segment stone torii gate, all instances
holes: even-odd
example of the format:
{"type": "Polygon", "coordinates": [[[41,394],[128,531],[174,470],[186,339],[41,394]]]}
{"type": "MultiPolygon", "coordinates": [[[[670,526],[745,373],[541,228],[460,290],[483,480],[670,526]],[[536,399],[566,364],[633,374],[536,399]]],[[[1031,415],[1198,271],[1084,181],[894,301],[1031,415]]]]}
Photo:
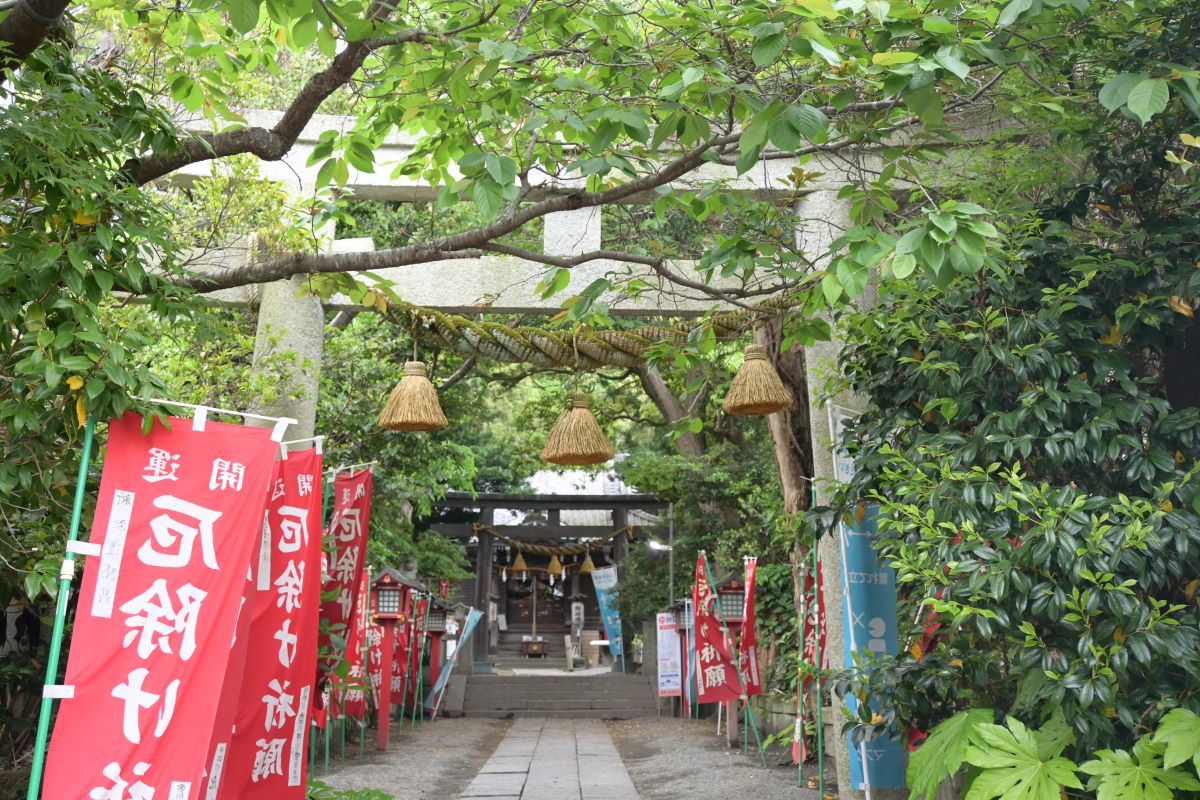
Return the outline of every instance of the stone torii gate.
{"type": "MultiPolygon", "coordinates": [[[[493,313],[554,315],[562,309],[555,301],[542,299],[534,289],[547,267],[542,264],[505,255],[452,260],[375,271],[407,302],[451,313],[477,314],[482,303],[493,313]]],[[[259,286],[255,364],[267,350],[293,351],[297,356],[289,375],[275,376],[285,388],[279,399],[257,409],[260,413],[299,419],[297,438],[313,435],[327,307],[316,297],[301,293],[303,275],[259,286]]],[[[850,225],[850,201],[837,197],[850,173],[871,172],[875,157],[868,151],[853,161],[821,155],[802,166],[824,172],[795,202],[797,244],[816,266],[822,266],[831,242],[850,225]]],[[[568,294],[575,293],[609,272],[634,275],[659,290],[644,292],[633,300],[613,294],[605,298],[615,315],[666,317],[697,316],[717,304],[711,296],[681,292],[647,267],[593,260],[572,268],[568,294]]],[[[817,503],[828,502],[835,477],[829,421],[824,400],[811,389],[836,370],[840,342],[834,340],[807,347],[803,356],[810,387],[808,401],[817,503]]],[[[283,162],[260,162],[263,177],[281,183],[299,197],[315,185],[316,170],[306,163],[322,131],[350,129],[355,118],[315,115],[283,162]]],[[[801,162],[793,158],[766,159],[741,178],[729,167],[708,163],[685,178],[689,187],[723,179],[731,190],[780,197],[797,194],[784,180],[801,162]]],[[[555,256],[579,255],[601,249],[601,208],[553,213],[545,217],[543,253],[555,256]]],[[[844,666],[842,560],[836,540],[824,537],[820,546],[825,592],[828,663],[834,669],[844,666]]],[[[346,188],[360,199],[427,203],[436,197],[433,188],[407,177],[389,178],[385,168],[375,174],[352,172],[346,188]]],[[[850,788],[849,754],[840,707],[833,707],[839,798],[858,800],[864,793],[850,788]]],[[[397,135],[388,138],[377,151],[376,163],[382,166],[403,159],[412,149],[412,141],[397,135]]],[[[246,249],[226,248],[201,258],[195,267],[226,266],[246,258],[246,249]]],[[[329,241],[330,252],[361,252],[375,250],[369,238],[329,241]]],[[[217,302],[243,305],[253,298],[245,288],[210,293],[217,302]]],[[[200,163],[184,168],[176,178],[184,183],[209,174],[210,166],[200,163]]],[[[280,113],[254,110],[245,114],[251,124],[271,127],[280,113]]],[[[842,409],[862,409],[861,398],[845,395],[834,399],[842,409]]],[[[875,789],[871,795],[882,799],[907,796],[907,792],[875,789]]],[[[352,308],[347,298],[334,298],[333,308],[352,308]]]]}

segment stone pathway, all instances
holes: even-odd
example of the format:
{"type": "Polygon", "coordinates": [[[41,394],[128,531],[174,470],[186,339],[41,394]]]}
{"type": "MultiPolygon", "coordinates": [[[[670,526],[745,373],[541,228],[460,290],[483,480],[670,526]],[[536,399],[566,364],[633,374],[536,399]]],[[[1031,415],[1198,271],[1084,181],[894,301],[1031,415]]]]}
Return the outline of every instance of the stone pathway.
{"type": "Polygon", "coordinates": [[[598,719],[545,719],[523,718],[516,720],[492,755],[462,795],[461,800],[638,800],[639,796],[603,722],[598,719]]]}

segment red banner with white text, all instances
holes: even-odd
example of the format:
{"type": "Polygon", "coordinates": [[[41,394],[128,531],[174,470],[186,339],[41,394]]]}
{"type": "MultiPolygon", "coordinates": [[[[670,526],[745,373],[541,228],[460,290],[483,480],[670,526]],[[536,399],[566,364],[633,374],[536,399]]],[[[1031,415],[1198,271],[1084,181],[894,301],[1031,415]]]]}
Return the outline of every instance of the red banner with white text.
{"type": "Polygon", "coordinates": [[[422,596],[415,604],[412,620],[412,630],[407,685],[407,701],[410,707],[416,708],[417,693],[419,689],[420,668],[422,659],[429,599],[422,596]]]}
{"type": "Polygon", "coordinates": [[[756,608],[755,599],[757,558],[751,557],[745,560],[745,587],[743,620],[739,642],[739,663],[742,677],[745,682],[745,692],[747,696],[762,694],[762,685],[758,661],[756,642],[756,608]]]}
{"type": "Polygon", "coordinates": [[[341,683],[342,696],[341,701],[345,716],[361,721],[366,715],[366,677],[365,664],[367,640],[366,629],[368,621],[367,602],[369,578],[368,573],[365,569],[362,574],[358,592],[359,600],[356,608],[353,625],[348,643],[346,660],[349,664],[346,680],[341,683]]]}
{"type": "MultiPolygon", "coordinates": [[[[813,578],[811,574],[805,576],[804,592],[806,612],[803,622],[803,647],[801,660],[806,672],[817,664],[817,657],[819,652],[822,669],[828,661],[826,646],[825,615],[823,584],[819,564],[815,590],[813,578]]],[[[802,674],[798,679],[796,716],[793,747],[793,758],[798,764],[808,759],[807,738],[803,733],[806,726],[807,704],[806,700],[814,679],[802,674]]]]}
{"type": "Polygon", "coordinates": [[[319,645],[323,656],[321,661],[317,685],[323,689],[343,657],[345,644],[349,640],[361,582],[360,577],[364,565],[368,533],[373,476],[369,469],[355,473],[336,476],[334,483],[334,506],[329,528],[332,549],[328,561],[328,581],[322,586],[322,595],[334,597],[321,605],[321,619],[329,624],[322,632],[319,645]],[[335,646],[333,639],[334,634],[342,640],[342,646],[335,646]]]}
{"type": "Polygon", "coordinates": [[[65,681],[71,696],[62,702],[50,744],[43,794],[45,798],[157,798],[161,800],[198,800],[221,697],[248,569],[259,535],[277,448],[271,429],[178,419],[153,422],[147,435],[141,434],[142,417],[132,413],[110,423],[105,462],[90,540],[100,550],[85,561],[65,681]]]}
{"type": "Polygon", "coordinates": [[[740,680],[720,620],[714,613],[713,606],[718,602],[708,579],[705,554],[701,552],[697,560],[693,593],[693,602],[695,610],[695,644],[697,659],[697,703],[709,703],[740,699],[741,694],[740,680]]]}
{"type": "Polygon", "coordinates": [[[251,625],[247,643],[247,654],[236,714],[236,729],[224,765],[219,797],[241,800],[301,800],[305,797],[306,741],[316,668],[321,552],[320,528],[322,456],[314,449],[289,453],[279,464],[279,472],[273,485],[266,523],[253,569],[251,625]]]}
{"type": "Polygon", "coordinates": [[[406,689],[406,675],[409,658],[410,630],[409,622],[412,614],[412,596],[410,591],[404,591],[402,615],[394,626],[395,630],[391,695],[393,704],[400,704],[404,701],[403,694],[406,689]]]}

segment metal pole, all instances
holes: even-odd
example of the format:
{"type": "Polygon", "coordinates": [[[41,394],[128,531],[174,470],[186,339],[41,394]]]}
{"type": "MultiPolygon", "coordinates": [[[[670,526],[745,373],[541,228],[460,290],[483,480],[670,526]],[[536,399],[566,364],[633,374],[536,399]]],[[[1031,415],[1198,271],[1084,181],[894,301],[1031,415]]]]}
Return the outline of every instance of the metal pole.
{"type": "MultiPolygon", "coordinates": [[[[71,585],[74,575],[74,554],[67,549],[60,575],[54,623],[46,669],[45,685],[56,684],[71,585]]],[[[37,800],[40,792],[53,699],[43,695],[40,710],[27,796],[28,800],[37,800]]],[[[83,503],[86,492],[86,478],[94,439],[95,417],[89,416],[86,421],[75,495],[68,535],[68,543],[77,540],[81,521],[83,503]]]]}
{"type": "Polygon", "coordinates": [[[674,539],[674,503],[670,502],[668,509],[668,546],[669,568],[669,605],[673,607],[675,596],[674,584],[675,574],[674,539]]]}

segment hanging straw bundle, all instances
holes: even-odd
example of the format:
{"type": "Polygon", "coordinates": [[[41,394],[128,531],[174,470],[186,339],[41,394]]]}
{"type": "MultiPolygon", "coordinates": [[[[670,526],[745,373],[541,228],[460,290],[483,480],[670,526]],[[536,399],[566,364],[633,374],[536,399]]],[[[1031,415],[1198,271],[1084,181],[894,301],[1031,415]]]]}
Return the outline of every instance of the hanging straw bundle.
{"type": "Polygon", "coordinates": [[[577,466],[603,463],[613,458],[614,451],[591,411],[586,397],[578,394],[572,401],[571,406],[560,415],[552,427],[541,455],[542,460],[555,464],[577,466]]]}
{"type": "Polygon", "coordinates": [[[404,366],[405,374],[392,392],[379,418],[380,427],[391,430],[410,431],[432,431],[447,427],[448,421],[441,408],[436,390],[428,378],[425,365],[418,361],[409,361],[404,366]]]}
{"type": "Polygon", "coordinates": [[[518,551],[515,559],[512,564],[512,571],[515,573],[524,573],[528,571],[528,567],[521,551],[518,551]]]}
{"type": "Polygon", "coordinates": [[[782,381],[768,357],[766,348],[759,345],[751,345],[746,348],[744,362],[734,379],[725,398],[724,407],[729,413],[737,415],[765,415],[791,408],[793,401],[792,395],[782,381]]]}
{"type": "Polygon", "coordinates": [[[595,570],[595,566],[590,554],[590,549],[586,555],[584,560],[580,567],[580,573],[585,574],[593,573],[595,570]]]}

